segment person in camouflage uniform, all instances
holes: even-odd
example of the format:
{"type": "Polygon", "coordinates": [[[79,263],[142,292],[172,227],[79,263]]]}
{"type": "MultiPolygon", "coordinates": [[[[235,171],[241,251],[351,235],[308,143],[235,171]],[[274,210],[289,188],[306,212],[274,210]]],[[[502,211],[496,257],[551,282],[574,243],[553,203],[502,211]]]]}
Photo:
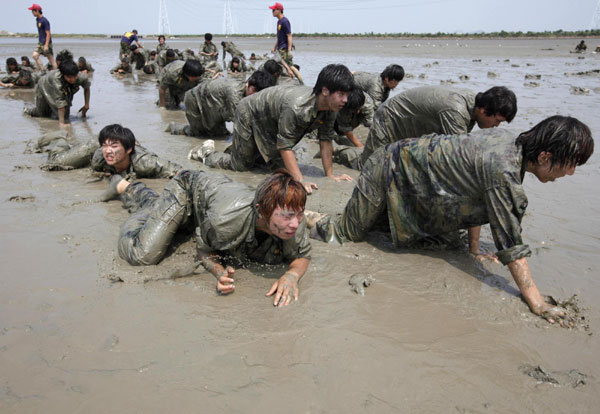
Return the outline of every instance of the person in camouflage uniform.
{"type": "Polygon", "coordinates": [[[197,85],[201,77],[204,73],[204,69],[199,61],[191,60],[186,61],[175,61],[164,67],[159,76],[159,106],[169,109],[178,109],[180,104],[184,97],[185,92],[197,85]]]}
{"type": "Polygon", "coordinates": [[[323,168],[326,176],[337,181],[352,179],[346,175],[334,176],[332,166],[332,139],[335,134],[333,129],[336,113],[344,106],[349,92],[354,86],[351,73],[344,65],[332,65],[325,66],[320,73],[313,89],[303,86],[292,87],[286,86],[275,86],[243,99],[236,109],[234,118],[233,139],[230,153],[214,153],[214,142],[210,141],[191,151],[190,158],[202,160],[209,167],[241,171],[245,171],[264,161],[272,167],[284,166],[296,180],[304,183],[306,189],[310,194],[317,185],[312,182],[305,182],[292,149],[305,135],[313,130],[318,129],[318,137],[321,151],[323,168]]]}
{"type": "Polygon", "coordinates": [[[238,57],[233,57],[235,58],[232,58],[228,67],[229,72],[232,73],[240,73],[254,71],[254,68],[243,60],[238,57]]]}
{"type": "Polygon", "coordinates": [[[347,103],[342,110],[338,113],[334,126],[334,130],[338,134],[337,143],[348,142],[356,147],[362,147],[363,145],[354,134],[354,129],[361,125],[369,129],[373,123],[374,109],[374,105],[372,100],[369,95],[364,94],[360,89],[356,88],[349,94],[347,103]]]}
{"type": "Polygon", "coordinates": [[[130,46],[130,51],[129,58],[131,63],[135,65],[135,70],[141,70],[145,66],[146,62],[150,60],[150,51],[140,48],[134,44],[130,46]]]}
{"type": "Polygon", "coordinates": [[[167,65],[177,60],[181,60],[178,55],[173,49],[168,49],[162,51],[158,53],[157,62],[158,65],[161,70],[167,65]]]}
{"type": "Polygon", "coordinates": [[[526,258],[532,253],[521,237],[521,224],[528,202],[523,186],[525,172],[531,172],[543,183],[574,173],[576,166],[583,165],[593,152],[594,144],[589,128],[574,118],[553,115],[527,131],[517,135],[506,130],[494,128],[461,135],[431,135],[396,142],[377,149],[365,164],[353,193],[341,216],[326,216],[318,220],[310,235],[329,242],[360,241],[377,226],[388,229],[395,245],[401,248],[441,246],[460,229],[469,229],[469,252],[481,260],[487,259],[498,260],[508,267],[524,298],[533,312],[550,320],[559,317],[542,298],[533,282],[526,258]],[[498,252],[494,255],[479,253],[479,226],[488,223],[498,252]]]}
{"type": "Polygon", "coordinates": [[[159,67],[157,62],[155,61],[151,61],[151,62],[145,65],[143,69],[143,73],[150,75],[154,74],[156,75],[160,73],[160,67],[159,67]]]}
{"type": "Polygon", "coordinates": [[[84,105],[78,112],[82,112],[82,117],[85,117],[89,108],[91,83],[84,74],[80,74],[76,63],[71,60],[68,60],[61,63],[58,70],[53,70],[40,78],[35,88],[35,108],[25,107],[23,112],[33,117],[48,117],[57,118],[59,122],[59,126],[64,127],[69,123],[70,111],[74,94],[78,91],[81,86],[84,90],[84,105]]]}
{"type": "Polygon", "coordinates": [[[234,57],[238,57],[245,60],[246,59],[244,54],[237,47],[233,42],[226,41],[222,41],[221,44],[223,48],[223,60],[224,60],[226,56],[226,52],[230,54],[232,58],[234,57]]]}
{"type": "Polygon", "coordinates": [[[129,58],[128,57],[124,57],[121,59],[121,63],[112,68],[110,71],[111,74],[117,73],[120,74],[125,74],[132,73],[132,67],[130,64],[129,58]]]}
{"type": "Polygon", "coordinates": [[[85,74],[89,74],[91,75],[95,70],[92,65],[88,62],[87,61],[85,57],[79,57],[78,62],[78,67],[80,72],[85,74]]]}
{"type": "Polygon", "coordinates": [[[233,121],[235,111],[242,98],[253,94],[273,85],[275,80],[268,73],[261,71],[256,71],[245,83],[223,78],[212,80],[204,80],[197,86],[186,92],[184,99],[186,115],[189,125],[183,125],[172,122],[166,130],[173,134],[201,137],[202,136],[225,136],[230,134],[224,123],[233,121]]]}
{"type": "Polygon", "coordinates": [[[299,84],[299,81],[294,73],[288,65],[282,60],[280,56],[276,55],[273,58],[268,60],[263,64],[259,66],[258,70],[264,70],[272,75],[276,80],[276,85],[291,84],[299,84]]]}
{"type": "Polygon", "coordinates": [[[203,64],[206,66],[210,62],[214,62],[218,60],[218,50],[216,45],[212,41],[213,37],[211,33],[206,33],[204,37],[205,39],[204,43],[202,44],[200,49],[199,54],[202,58],[203,64]]]}
{"type": "Polygon", "coordinates": [[[18,74],[22,67],[18,64],[16,59],[14,57],[10,57],[6,59],[6,63],[5,70],[8,75],[14,74],[18,74]]]}
{"type": "Polygon", "coordinates": [[[306,200],[306,193],[302,185],[296,181],[284,170],[277,171],[262,182],[255,191],[245,184],[235,182],[224,175],[184,170],[169,182],[160,196],[141,183],[115,179],[115,185],[125,205],[138,209],[121,227],[118,244],[119,256],[132,265],[154,265],[164,257],[175,233],[182,228],[195,229],[199,262],[217,279],[217,291],[221,294],[234,293],[234,266],[223,266],[218,259],[219,256],[240,266],[249,261],[270,264],[290,263],[289,268],[283,276],[273,284],[267,295],[275,295],[274,305],[283,306],[298,298],[298,283],[308,267],[311,248],[304,221],[304,208],[306,200]]]}
{"type": "Polygon", "coordinates": [[[137,142],[132,131],[117,124],[104,126],[97,138],[92,138],[84,142],[79,141],[70,137],[68,131],[63,130],[50,132],[42,136],[34,147],[29,149],[28,152],[48,152],[48,161],[40,167],[48,171],[56,171],[69,170],[90,167],[95,171],[110,174],[118,174],[124,177],[151,178],[171,178],[183,167],[178,164],[161,158],[157,155],[147,150],[137,142]]]}
{"type": "Polygon", "coordinates": [[[161,51],[169,49],[168,45],[165,43],[166,39],[164,35],[160,35],[158,38],[158,42],[159,42],[156,48],[156,52],[161,52],[161,51]]]}
{"type": "Polygon", "coordinates": [[[401,65],[391,64],[386,67],[380,75],[364,72],[354,72],[354,81],[358,88],[370,96],[374,104],[374,110],[376,111],[383,102],[389,97],[390,91],[396,88],[400,81],[402,81],[404,77],[404,70],[401,65]]]}
{"type": "Polygon", "coordinates": [[[272,15],[277,19],[276,42],[271,52],[278,52],[282,59],[290,66],[293,64],[293,58],[292,54],[293,44],[293,36],[291,30],[291,23],[284,15],[284,6],[280,3],[276,2],[273,6],[268,6],[272,11],[272,15]]]}
{"type": "Polygon", "coordinates": [[[484,92],[476,94],[469,90],[439,86],[422,86],[401,93],[386,101],[376,113],[364,148],[344,147],[336,149],[333,160],[353,169],[360,170],[372,153],[379,147],[407,138],[415,138],[432,133],[452,135],[470,132],[476,124],[481,128],[489,128],[494,127],[505,121],[510,123],[517,113],[517,100],[515,94],[505,87],[494,87],[484,92]]]}
{"type": "Polygon", "coordinates": [[[38,71],[41,69],[34,60],[34,62],[30,61],[29,57],[25,56],[21,56],[21,67],[23,68],[27,68],[33,71],[38,71]]]}
{"type": "Polygon", "coordinates": [[[39,74],[35,73],[28,69],[24,67],[16,74],[12,74],[8,76],[3,77],[0,81],[0,87],[9,88],[33,88],[40,77],[39,74]]]}

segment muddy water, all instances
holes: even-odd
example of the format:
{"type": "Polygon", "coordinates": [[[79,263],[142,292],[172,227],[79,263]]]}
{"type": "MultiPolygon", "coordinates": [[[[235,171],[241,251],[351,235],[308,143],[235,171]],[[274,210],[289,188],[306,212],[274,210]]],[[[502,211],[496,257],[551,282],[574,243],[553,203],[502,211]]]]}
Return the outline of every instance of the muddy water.
{"type": "MultiPolygon", "coordinates": [[[[192,261],[193,244],[184,241],[161,265],[141,269],[125,265],[115,256],[118,227],[128,217],[118,202],[103,204],[85,202],[100,194],[107,184],[94,182],[86,170],[50,173],[39,170],[44,154],[24,155],[25,142],[57,127],[56,121],[30,119],[21,115],[23,101],[32,103],[32,91],[0,91],[0,216],[1,236],[0,317],[0,412],[274,412],[425,412],[494,413],[521,412],[594,412],[600,403],[599,282],[597,261],[600,251],[600,165],[597,154],[573,176],[545,185],[528,175],[525,184],[530,204],[523,223],[524,238],[535,253],[529,262],[541,292],[565,299],[577,294],[592,331],[569,331],[549,325],[529,313],[504,266],[475,263],[462,252],[394,251],[388,239],[376,234],[366,242],[336,247],[314,242],[313,262],[301,283],[301,300],[286,309],[274,309],[264,294],[282,269],[249,268],[237,270],[236,293],[227,297],[216,296],[213,278],[201,270],[189,277],[161,280],[192,261]],[[576,388],[540,383],[520,370],[523,365],[540,366],[547,372],[576,370],[586,376],[586,384],[576,388]],[[371,274],[375,280],[362,297],[352,292],[347,279],[354,273],[371,274]]],[[[296,58],[309,85],[323,65],[339,61],[354,70],[381,71],[389,62],[401,63],[411,76],[401,83],[397,90],[449,80],[477,91],[504,84],[518,93],[519,112],[511,127],[520,132],[551,114],[572,114],[588,124],[596,137],[600,132],[600,77],[563,74],[600,68],[600,56],[569,54],[576,40],[400,40],[298,39],[296,58]],[[542,74],[537,87],[525,86],[527,74],[542,74]],[[589,95],[571,95],[571,86],[590,89],[589,95]],[[459,75],[469,75],[469,81],[459,82],[459,75]]],[[[54,50],[69,47],[76,56],[84,55],[95,66],[89,119],[73,118],[72,131],[80,137],[97,134],[105,124],[119,122],[131,128],[143,145],[192,169],[200,166],[185,159],[188,150],[202,141],[162,133],[169,120],[184,122],[184,112],[161,111],[153,105],[158,95],[154,83],[140,78],[114,79],[107,72],[116,62],[118,44],[112,40],[59,40],[54,50]]],[[[308,144],[300,155],[303,171],[321,186],[309,200],[309,208],[330,212],[340,211],[352,191],[353,184],[326,182],[318,162],[311,159],[316,146],[308,144]]],[[[29,55],[33,44],[27,39],[1,39],[1,57],[29,55]]],[[[243,51],[264,53],[271,47],[272,39],[235,39],[243,51]]],[[[230,173],[232,177],[252,184],[261,180],[261,175],[230,173]]],[[[200,41],[171,41],[172,46],[197,48],[200,41]]],[[[483,246],[494,249],[489,232],[483,234],[483,246]]],[[[75,97],[75,111],[83,104],[81,92],[75,97]]],[[[165,180],[147,181],[159,190],[165,180]]],[[[337,165],[335,171],[358,175],[337,165]]]]}

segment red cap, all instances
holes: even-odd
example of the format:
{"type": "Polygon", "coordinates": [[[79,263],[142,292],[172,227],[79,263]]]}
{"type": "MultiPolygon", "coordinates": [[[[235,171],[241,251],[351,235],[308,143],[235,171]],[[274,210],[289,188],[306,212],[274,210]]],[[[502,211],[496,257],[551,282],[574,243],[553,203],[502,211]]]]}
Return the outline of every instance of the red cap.
{"type": "Polygon", "coordinates": [[[30,10],[42,10],[42,7],[41,6],[37,4],[33,4],[32,6],[27,9],[30,10]]]}
{"type": "Polygon", "coordinates": [[[272,6],[270,6],[268,7],[272,10],[276,10],[278,9],[283,11],[284,9],[283,5],[281,3],[277,2],[272,6]]]}

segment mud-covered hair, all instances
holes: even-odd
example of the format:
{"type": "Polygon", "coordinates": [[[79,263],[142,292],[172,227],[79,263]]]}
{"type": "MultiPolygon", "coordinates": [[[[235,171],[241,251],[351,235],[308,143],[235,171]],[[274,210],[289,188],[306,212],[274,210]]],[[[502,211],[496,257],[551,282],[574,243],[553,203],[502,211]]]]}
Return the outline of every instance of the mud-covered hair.
{"type": "Polygon", "coordinates": [[[556,115],[548,118],[542,121],[529,130],[520,134],[517,138],[515,143],[522,146],[525,161],[537,164],[539,156],[541,152],[548,152],[552,154],[551,159],[551,169],[554,165],[565,166],[577,166],[585,164],[594,151],[594,142],[589,127],[575,118],[556,115]]]}
{"type": "Polygon", "coordinates": [[[10,57],[6,59],[6,65],[9,66],[13,66],[11,65],[17,66],[18,64],[15,58],[14,57],[10,57]]]}
{"type": "Polygon", "coordinates": [[[130,51],[132,51],[132,52],[137,50],[138,48],[139,47],[135,44],[131,44],[130,47],[130,51]]]}
{"type": "Polygon", "coordinates": [[[198,77],[203,75],[205,71],[200,61],[196,60],[187,60],[183,66],[182,69],[182,73],[189,78],[190,77],[198,77]]]}
{"type": "Polygon", "coordinates": [[[313,92],[316,96],[322,92],[323,87],[325,87],[332,93],[339,91],[350,92],[354,87],[354,83],[353,76],[349,69],[345,66],[340,64],[329,64],[322,69],[319,74],[315,85],[313,89],[313,92]]]}
{"type": "Polygon", "coordinates": [[[278,78],[282,73],[282,68],[280,64],[276,61],[272,59],[268,60],[267,60],[263,66],[263,69],[268,73],[275,78],[278,78]]]}
{"type": "Polygon", "coordinates": [[[143,72],[146,74],[154,74],[154,66],[152,65],[145,65],[143,68],[143,72]]]}
{"type": "Polygon", "coordinates": [[[204,37],[206,41],[211,41],[213,37],[214,36],[210,33],[205,33],[204,37]]]}
{"type": "Polygon", "coordinates": [[[350,92],[348,96],[347,101],[344,108],[349,110],[355,112],[363,106],[365,102],[365,96],[362,90],[358,88],[353,88],[350,92]]]}
{"type": "Polygon", "coordinates": [[[107,140],[114,141],[119,141],[127,152],[131,148],[131,154],[135,153],[135,145],[136,139],[132,131],[128,128],[123,127],[119,124],[111,124],[106,126],[99,132],[98,140],[101,147],[107,140]]]}
{"type": "Polygon", "coordinates": [[[28,56],[21,56],[21,61],[27,61],[25,62],[30,63],[30,60],[28,56]]]}
{"type": "Polygon", "coordinates": [[[71,59],[62,61],[61,62],[58,68],[63,76],[74,76],[78,74],[79,72],[79,68],[77,64],[71,59]]]}
{"type": "Polygon", "coordinates": [[[298,212],[304,210],[306,202],[307,194],[305,189],[301,182],[294,180],[290,173],[284,169],[278,169],[259,184],[255,194],[254,203],[260,215],[268,221],[277,207],[290,209],[298,212]]]}
{"type": "Polygon", "coordinates": [[[258,70],[253,73],[247,80],[248,86],[253,86],[256,92],[258,92],[264,89],[275,85],[275,78],[268,73],[262,70],[258,70]]]}
{"type": "Polygon", "coordinates": [[[172,58],[176,56],[174,55],[176,55],[174,50],[172,49],[167,49],[166,53],[165,54],[167,58],[172,58]]]}
{"type": "Polygon", "coordinates": [[[487,91],[478,93],[475,98],[475,107],[479,108],[483,108],[487,116],[493,116],[499,113],[509,123],[513,120],[517,112],[517,99],[515,94],[509,89],[503,86],[496,86],[487,90],[487,91]]]}
{"type": "Polygon", "coordinates": [[[67,49],[62,49],[64,50],[59,51],[56,57],[56,60],[59,61],[74,60],[74,56],[73,56],[72,52],[67,49]]]}
{"type": "Polygon", "coordinates": [[[399,82],[402,81],[405,75],[405,72],[402,66],[395,64],[389,64],[383,71],[380,76],[383,81],[386,77],[390,81],[394,80],[399,82]]]}

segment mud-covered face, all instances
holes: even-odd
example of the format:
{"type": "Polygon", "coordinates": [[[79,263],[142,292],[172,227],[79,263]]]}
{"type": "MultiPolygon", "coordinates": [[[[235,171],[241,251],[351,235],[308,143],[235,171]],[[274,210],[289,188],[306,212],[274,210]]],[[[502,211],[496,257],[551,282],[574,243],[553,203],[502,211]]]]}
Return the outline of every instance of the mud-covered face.
{"type": "Polygon", "coordinates": [[[112,140],[109,138],[102,144],[102,153],[105,160],[108,165],[115,167],[119,171],[125,170],[129,165],[130,159],[129,155],[132,151],[132,149],[125,150],[121,142],[117,140],[112,140]]]}
{"type": "Polygon", "coordinates": [[[299,226],[304,218],[304,210],[300,211],[295,211],[285,208],[277,207],[273,212],[268,224],[269,230],[271,234],[283,240],[287,240],[294,237],[299,226]]]}
{"type": "Polygon", "coordinates": [[[551,167],[551,154],[543,151],[538,157],[538,163],[533,165],[530,171],[537,177],[540,182],[545,183],[550,181],[552,182],[559,178],[563,177],[566,175],[571,175],[575,174],[576,164],[564,165],[555,165],[551,167]]]}

